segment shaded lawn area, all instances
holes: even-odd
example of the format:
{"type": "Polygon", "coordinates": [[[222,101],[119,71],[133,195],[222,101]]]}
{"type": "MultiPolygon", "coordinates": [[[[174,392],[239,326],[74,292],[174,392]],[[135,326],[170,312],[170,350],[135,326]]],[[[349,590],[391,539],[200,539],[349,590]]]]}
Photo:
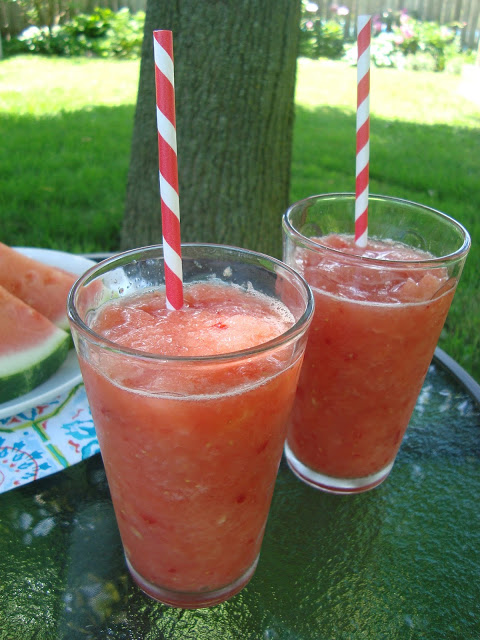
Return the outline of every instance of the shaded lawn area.
{"type": "Polygon", "coordinates": [[[74,252],[116,251],[120,243],[120,227],[123,214],[130,149],[134,107],[127,105],[113,107],[99,106],[86,110],[62,113],[50,116],[8,115],[0,118],[0,137],[5,141],[0,152],[0,185],[1,237],[7,244],[46,247],[74,252]],[[5,143],[12,147],[6,152],[5,143]]]}

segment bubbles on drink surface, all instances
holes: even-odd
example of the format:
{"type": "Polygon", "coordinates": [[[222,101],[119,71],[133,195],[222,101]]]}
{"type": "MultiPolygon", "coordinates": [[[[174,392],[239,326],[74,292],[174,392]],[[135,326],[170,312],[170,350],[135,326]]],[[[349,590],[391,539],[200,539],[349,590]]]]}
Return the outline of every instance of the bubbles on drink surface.
{"type": "Polygon", "coordinates": [[[318,252],[298,247],[295,252],[294,260],[297,268],[313,288],[327,292],[331,295],[358,301],[376,302],[386,304],[400,304],[423,302],[436,298],[455,287],[456,279],[449,279],[446,268],[433,268],[431,262],[435,258],[430,253],[408,246],[396,241],[369,238],[367,246],[363,250],[355,244],[353,236],[336,234],[330,234],[322,237],[312,237],[311,240],[319,245],[318,252]],[[418,263],[425,261],[425,269],[419,268],[418,263]],[[409,262],[416,266],[409,270],[409,262]],[[362,257],[361,262],[355,258],[362,257]],[[322,246],[327,248],[322,252],[322,246]],[[365,258],[372,259],[365,262],[365,258]]]}
{"type": "Polygon", "coordinates": [[[174,311],[173,322],[170,310],[165,307],[165,289],[148,290],[125,298],[113,300],[102,306],[90,326],[98,333],[117,344],[142,351],[169,356],[209,356],[239,351],[263,344],[285,333],[295,323],[292,314],[282,303],[256,291],[252,287],[244,288],[237,285],[223,283],[219,280],[184,284],[184,303],[182,308],[174,311]]]}

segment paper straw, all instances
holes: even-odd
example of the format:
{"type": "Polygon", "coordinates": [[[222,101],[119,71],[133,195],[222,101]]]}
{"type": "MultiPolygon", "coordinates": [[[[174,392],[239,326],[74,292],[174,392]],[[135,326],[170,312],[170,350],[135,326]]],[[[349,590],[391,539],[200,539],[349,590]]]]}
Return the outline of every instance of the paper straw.
{"type": "Polygon", "coordinates": [[[172,32],[167,30],[155,30],[153,34],[155,69],[157,127],[158,135],[159,175],[161,204],[166,296],[166,304],[168,309],[180,309],[183,305],[183,276],[181,254],[180,222],[176,130],[173,53],[173,43],[172,32]]]}
{"type": "Polygon", "coordinates": [[[371,28],[371,17],[363,15],[358,17],[357,28],[358,59],[357,66],[357,107],[356,130],[356,189],[355,212],[355,244],[360,247],[366,247],[368,240],[368,207],[369,185],[369,148],[370,126],[369,106],[370,88],[370,50],[371,28]]]}

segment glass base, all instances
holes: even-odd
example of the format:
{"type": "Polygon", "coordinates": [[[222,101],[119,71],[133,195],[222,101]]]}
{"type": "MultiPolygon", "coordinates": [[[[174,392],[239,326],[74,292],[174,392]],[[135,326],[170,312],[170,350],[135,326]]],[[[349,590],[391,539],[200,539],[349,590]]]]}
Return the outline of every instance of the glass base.
{"type": "Polygon", "coordinates": [[[126,563],[132,578],[145,594],[154,599],[164,604],[174,607],[186,609],[193,609],[210,607],[223,602],[235,595],[245,587],[252,577],[257,567],[259,557],[258,555],[254,562],[241,577],[234,582],[218,590],[201,592],[177,592],[166,589],[151,583],[141,576],[133,567],[126,557],[126,563]]]}
{"type": "Polygon", "coordinates": [[[394,460],[377,473],[367,476],[359,478],[338,478],[328,476],[313,470],[302,463],[293,453],[287,443],[285,443],[285,454],[288,465],[292,472],[302,481],[312,487],[329,493],[340,494],[353,494],[367,491],[376,487],[386,479],[394,465],[394,460]]]}

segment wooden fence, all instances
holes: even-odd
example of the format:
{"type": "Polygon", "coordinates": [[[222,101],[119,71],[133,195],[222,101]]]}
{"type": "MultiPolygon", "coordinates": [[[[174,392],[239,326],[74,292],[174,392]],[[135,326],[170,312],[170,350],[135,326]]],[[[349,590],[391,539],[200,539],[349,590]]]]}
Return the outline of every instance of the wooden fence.
{"type": "MultiPolygon", "coordinates": [[[[129,9],[134,13],[141,10],[145,11],[146,5],[146,0],[80,0],[73,2],[70,0],[54,0],[49,2],[41,1],[36,3],[37,7],[45,6],[45,13],[53,9],[58,16],[60,22],[70,19],[74,15],[80,13],[91,13],[95,7],[107,7],[115,11],[125,7],[129,9]]],[[[5,38],[17,35],[31,24],[19,4],[13,0],[0,0],[0,33],[5,38]]]]}
{"type": "MultiPolygon", "coordinates": [[[[471,49],[477,49],[479,45],[480,31],[480,0],[336,0],[311,0],[319,7],[315,15],[324,19],[329,19],[333,17],[332,5],[347,7],[348,12],[344,17],[346,34],[355,37],[355,23],[357,14],[381,15],[389,9],[396,11],[406,10],[420,19],[445,24],[456,21],[465,25],[461,32],[461,38],[462,46],[471,49]]],[[[3,37],[18,35],[28,25],[28,21],[20,9],[18,3],[11,0],[0,0],[0,31],[3,37]]],[[[146,0],[78,0],[75,4],[75,12],[90,12],[97,6],[110,8],[115,11],[123,7],[127,7],[133,12],[146,9],[146,0]]],[[[70,17],[73,3],[68,0],[57,0],[57,6],[64,6],[63,14],[65,18],[70,17]]]]}

